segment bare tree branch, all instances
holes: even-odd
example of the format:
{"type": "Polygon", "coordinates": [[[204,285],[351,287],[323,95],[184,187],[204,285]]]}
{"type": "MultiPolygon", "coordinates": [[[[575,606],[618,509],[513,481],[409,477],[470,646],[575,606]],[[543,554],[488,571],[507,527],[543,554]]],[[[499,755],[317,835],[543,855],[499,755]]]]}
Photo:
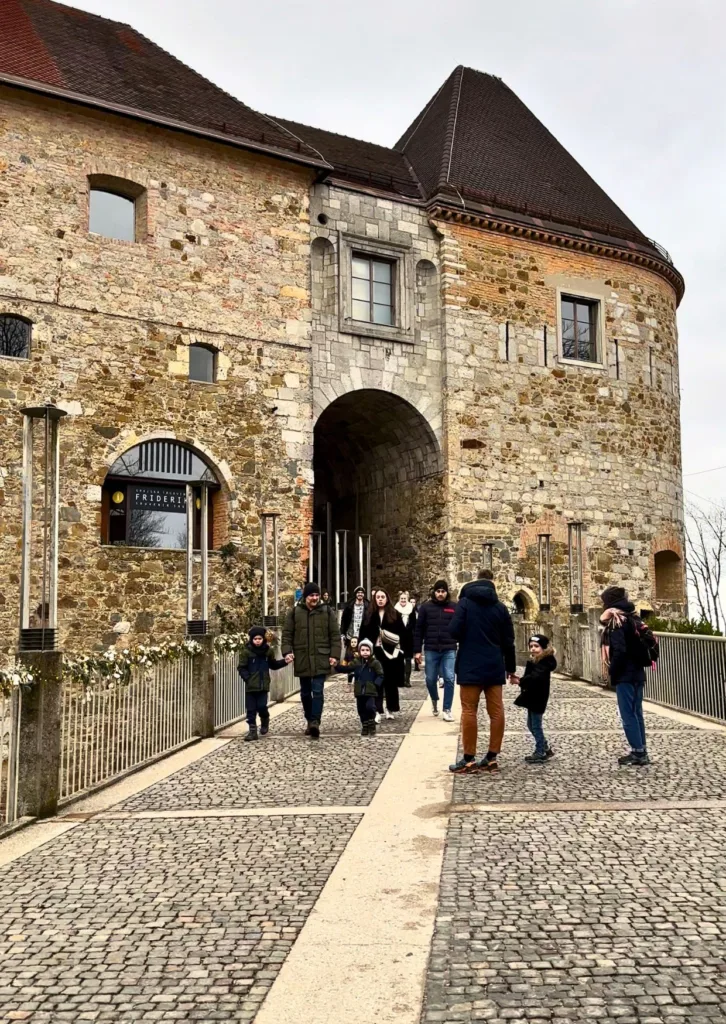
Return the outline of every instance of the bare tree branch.
{"type": "Polygon", "coordinates": [[[725,619],[722,601],[722,584],[726,569],[726,503],[711,503],[707,510],[691,503],[687,504],[685,526],[687,547],[686,554],[687,581],[694,595],[700,616],[708,620],[720,632],[725,619]]]}

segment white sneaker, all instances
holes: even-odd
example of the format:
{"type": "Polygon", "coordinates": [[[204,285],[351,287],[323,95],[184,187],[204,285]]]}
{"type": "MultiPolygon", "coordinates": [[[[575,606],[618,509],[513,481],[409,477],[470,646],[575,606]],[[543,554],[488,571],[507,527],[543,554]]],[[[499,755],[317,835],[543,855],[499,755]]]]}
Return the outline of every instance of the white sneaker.
{"type": "Polygon", "coordinates": [[[433,714],[434,716],[438,716],[439,712],[438,707],[438,702],[436,701],[432,701],[433,709],[433,714]]]}
{"type": "Polygon", "coordinates": [[[445,710],[443,713],[443,720],[447,722],[453,722],[453,717],[450,711],[445,710]]]}
{"type": "Polygon", "coordinates": [[[376,725],[377,723],[378,725],[381,721],[381,717],[380,713],[376,713],[375,718],[376,725]]]}
{"type": "Polygon", "coordinates": [[[392,713],[390,713],[387,708],[384,713],[384,715],[385,719],[390,720],[394,717],[392,713]]]}

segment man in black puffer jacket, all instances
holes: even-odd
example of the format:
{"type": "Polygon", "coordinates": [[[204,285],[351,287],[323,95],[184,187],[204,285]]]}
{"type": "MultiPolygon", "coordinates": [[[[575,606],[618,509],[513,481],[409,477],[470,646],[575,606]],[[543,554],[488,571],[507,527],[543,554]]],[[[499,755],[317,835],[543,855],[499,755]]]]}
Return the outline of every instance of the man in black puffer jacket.
{"type": "Polygon", "coordinates": [[[462,732],[463,758],[449,767],[452,772],[461,773],[479,770],[498,772],[498,758],[503,738],[505,721],[502,691],[505,679],[513,676],[516,671],[515,641],[512,620],[506,608],[498,599],[491,571],[487,569],[480,571],[478,581],[467,584],[462,590],[450,634],[460,644],[456,665],[462,708],[462,732]],[[487,711],[490,719],[490,733],[488,753],[480,762],[475,759],[478,733],[477,714],[482,689],[484,691],[487,711]]]}
{"type": "Polygon", "coordinates": [[[444,681],[444,700],[443,717],[445,721],[452,721],[451,709],[453,704],[456,650],[456,642],[451,633],[451,626],[456,610],[456,603],[450,599],[448,584],[443,580],[439,580],[434,585],[431,598],[419,610],[415,626],[413,652],[417,667],[420,667],[422,648],[425,648],[425,678],[427,687],[433,706],[433,714],[438,716],[438,696],[437,683],[440,675],[444,681]]]}
{"type": "Polygon", "coordinates": [[[628,599],[628,595],[624,588],[617,586],[610,586],[600,595],[605,610],[600,620],[605,628],[601,639],[604,661],[608,667],[611,682],[615,689],[622,726],[631,747],[630,753],[617,759],[621,766],[645,766],[651,762],[648,755],[642,704],[645,684],[645,671],[642,661],[638,658],[636,632],[643,622],[635,615],[635,607],[628,599]]]}

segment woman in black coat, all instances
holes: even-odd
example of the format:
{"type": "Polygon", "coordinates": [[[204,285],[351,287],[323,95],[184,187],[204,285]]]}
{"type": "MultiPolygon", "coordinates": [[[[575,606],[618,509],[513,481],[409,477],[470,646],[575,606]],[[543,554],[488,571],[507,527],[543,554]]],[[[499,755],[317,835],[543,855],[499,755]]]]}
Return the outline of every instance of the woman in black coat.
{"type": "Polygon", "coordinates": [[[383,666],[385,703],[385,714],[383,706],[383,695],[379,696],[377,706],[379,715],[384,714],[387,719],[393,718],[400,712],[399,687],[404,685],[405,669],[404,646],[406,631],[402,618],[393,605],[387,592],[379,588],[374,593],[368,612],[361,631],[361,637],[370,640],[374,646],[374,656],[383,666]]]}

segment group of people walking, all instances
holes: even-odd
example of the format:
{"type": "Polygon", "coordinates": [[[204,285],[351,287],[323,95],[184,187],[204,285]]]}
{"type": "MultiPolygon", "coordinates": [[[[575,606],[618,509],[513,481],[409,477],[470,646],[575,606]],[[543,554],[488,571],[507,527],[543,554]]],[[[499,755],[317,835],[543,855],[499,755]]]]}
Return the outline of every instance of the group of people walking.
{"type": "MultiPolygon", "coordinates": [[[[445,579],[435,582],[429,600],[417,607],[405,590],[395,605],[384,588],[374,588],[369,598],[362,586],[356,589],[339,622],[336,609],[323,602],[318,584],[306,583],[300,600],[288,612],[282,632],[282,659],[274,658],[262,627],[253,627],[239,661],[239,673],[246,681],[248,740],[268,732],[267,694],[271,670],[292,662],[299,682],[307,736],[319,739],[324,706],[326,678],[333,672],[346,672],[354,693],[363,736],[373,736],[382,717],[393,720],[400,712],[399,689],[409,686],[414,664],[419,671],[423,660],[426,684],[434,716],[439,714],[439,679],[443,680],[443,719],[451,722],[455,683],[460,686],[462,757],[450,766],[451,773],[498,772],[505,725],[503,689],[507,682],[521,688],[515,704],[527,710],[527,725],[536,745],[524,761],[543,765],[555,755],[544,733],[544,715],[549,701],[551,676],[557,667],[555,653],[546,634],[534,633],[528,641],[529,658],[521,677],[517,675],[514,626],[507,608],[498,598],[491,571],[486,569],[461,589],[458,602],[453,601],[445,579]],[[487,754],[478,759],[478,710],[483,696],[489,721],[487,754]]],[[[619,710],[631,751],[618,760],[621,765],[641,766],[649,763],[642,707],[646,658],[657,657],[657,643],[638,617],[623,588],[612,587],[603,592],[602,639],[603,658],[617,692],[619,710]]]]}

